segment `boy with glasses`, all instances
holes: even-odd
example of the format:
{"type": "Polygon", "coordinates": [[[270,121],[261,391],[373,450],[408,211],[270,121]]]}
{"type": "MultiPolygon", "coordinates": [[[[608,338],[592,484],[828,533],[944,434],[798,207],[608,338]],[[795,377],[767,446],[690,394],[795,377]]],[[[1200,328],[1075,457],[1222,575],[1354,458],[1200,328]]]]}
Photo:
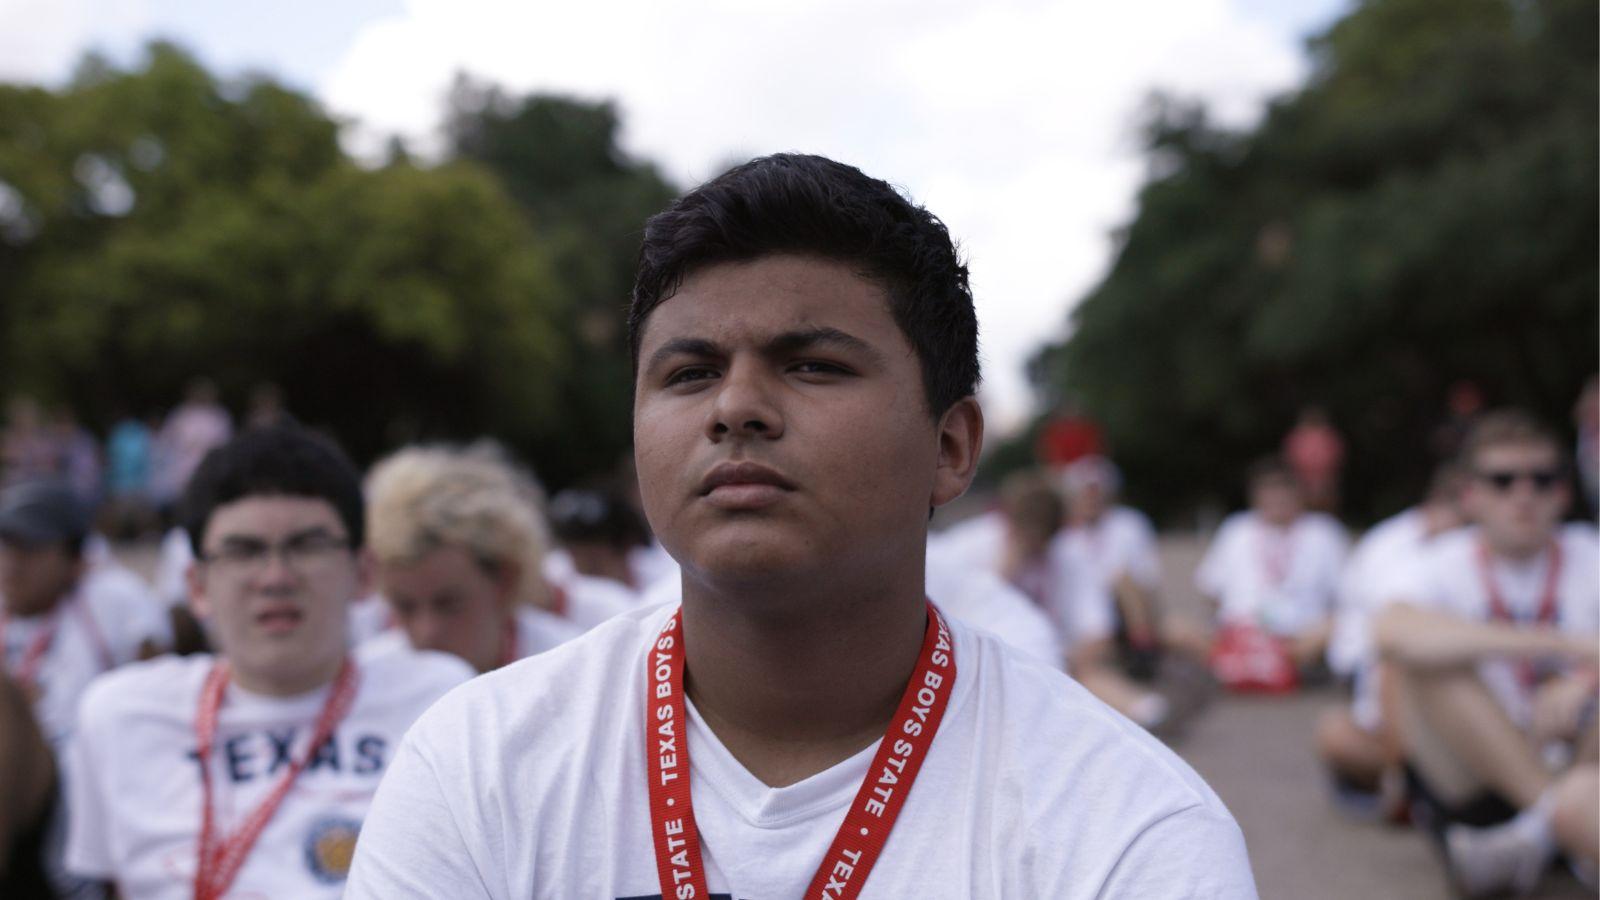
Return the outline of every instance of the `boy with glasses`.
{"type": "Polygon", "coordinates": [[[1375,636],[1380,653],[1398,675],[1398,726],[1424,820],[1445,842],[1453,876],[1469,895],[1531,888],[1559,847],[1592,868],[1596,851],[1596,780],[1595,667],[1600,624],[1600,552],[1593,528],[1560,524],[1571,495],[1562,446],[1552,432],[1523,412],[1505,411],[1484,416],[1469,435],[1462,457],[1470,478],[1463,500],[1474,527],[1438,537],[1410,571],[1401,570],[1386,593],[1398,600],[1376,620],[1375,636]]]}
{"type": "Polygon", "coordinates": [[[81,705],[77,738],[70,754],[68,867],[84,876],[114,883],[124,898],[216,898],[234,891],[262,896],[338,897],[369,800],[403,733],[430,703],[472,674],[466,664],[444,654],[403,652],[355,660],[346,651],[347,606],[366,591],[369,577],[359,476],[339,449],[296,425],[251,430],[207,455],[186,489],[181,511],[197,557],[188,577],[191,602],[200,619],[209,621],[221,656],[166,657],[124,669],[93,684],[81,705]]]}

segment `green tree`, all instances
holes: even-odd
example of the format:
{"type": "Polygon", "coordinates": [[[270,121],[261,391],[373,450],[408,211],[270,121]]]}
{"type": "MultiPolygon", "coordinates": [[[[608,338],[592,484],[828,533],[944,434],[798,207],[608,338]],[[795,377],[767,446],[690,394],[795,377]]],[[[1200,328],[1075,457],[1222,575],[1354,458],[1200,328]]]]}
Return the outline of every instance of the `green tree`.
{"type": "Polygon", "coordinates": [[[461,75],[452,91],[445,123],[454,155],[490,168],[537,227],[541,248],[548,254],[570,314],[560,325],[564,342],[580,349],[552,382],[560,407],[541,439],[543,476],[558,483],[582,473],[606,470],[625,454],[631,440],[632,371],[625,340],[626,312],[644,221],[667,204],[677,192],[652,164],[630,158],[618,145],[619,119],[613,104],[537,94],[518,97],[461,75]]]}
{"type": "Polygon", "coordinates": [[[1152,176],[1141,192],[1137,216],[1121,235],[1112,269],[1075,310],[1071,339],[1042,353],[1034,366],[1045,393],[1066,392],[1102,421],[1137,501],[1167,511],[1230,492],[1249,458],[1275,449],[1301,405],[1328,407],[1352,445],[1348,484],[1359,515],[1388,511],[1411,500],[1430,464],[1427,441],[1451,382],[1475,381],[1494,402],[1524,405],[1563,423],[1582,379],[1596,368],[1597,297],[1597,99],[1596,6],[1581,0],[1367,0],[1310,44],[1315,68],[1306,87],[1274,104],[1258,128],[1241,134],[1218,129],[1193,105],[1158,99],[1149,111],[1146,135],[1152,176]]]}
{"type": "Polygon", "coordinates": [[[297,416],[335,433],[364,460],[409,437],[462,438],[491,433],[532,452],[559,410],[554,374],[577,355],[564,330],[571,307],[546,247],[492,174],[466,161],[424,169],[399,160],[377,171],[359,168],[338,149],[336,123],[308,98],[262,77],[220,82],[176,46],[154,43],[140,67],[121,72],[92,57],[62,91],[0,86],[0,390],[26,390],[75,407],[103,426],[115,410],[155,410],[174,403],[182,384],[195,375],[212,375],[235,402],[260,380],[278,382],[297,416]]]}

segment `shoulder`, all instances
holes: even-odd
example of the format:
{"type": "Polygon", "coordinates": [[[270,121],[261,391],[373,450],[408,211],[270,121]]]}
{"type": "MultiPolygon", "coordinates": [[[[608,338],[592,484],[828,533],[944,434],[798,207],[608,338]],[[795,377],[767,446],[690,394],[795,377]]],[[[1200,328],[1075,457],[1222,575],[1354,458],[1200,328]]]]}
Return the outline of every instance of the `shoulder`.
{"type": "Polygon", "coordinates": [[[1131,535],[1136,535],[1142,537],[1153,537],[1156,531],[1149,517],[1139,511],[1127,506],[1116,506],[1107,512],[1114,526],[1131,535]]]}
{"type": "Polygon", "coordinates": [[[79,705],[80,734],[86,734],[103,729],[116,733],[128,719],[148,714],[190,716],[201,685],[215,660],[208,654],[181,656],[168,654],[117,668],[94,679],[86,690],[79,705]]]}
{"type": "Polygon", "coordinates": [[[953,622],[959,678],[972,678],[962,702],[972,704],[973,724],[992,737],[1001,759],[1002,778],[1017,778],[1030,785],[1026,802],[1035,821],[1081,816],[1085,803],[1113,803],[1148,823],[1189,809],[1232,825],[1232,818],[1223,803],[1193,769],[1153,736],[1100,701],[1069,676],[1042,663],[1009,651],[995,638],[953,622]]]}
{"type": "Polygon", "coordinates": [[[1305,533],[1312,535],[1318,540],[1331,544],[1342,546],[1348,543],[1348,534],[1343,525],[1335,518],[1325,513],[1311,512],[1303,515],[1300,522],[1300,526],[1305,533]]]}
{"type": "Polygon", "coordinates": [[[1232,513],[1225,518],[1218,528],[1215,537],[1217,543],[1242,539],[1258,527],[1258,517],[1252,512],[1246,510],[1232,513]]]}
{"type": "Polygon", "coordinates": [[[627,685],[636,681],[642,691],[642,664],[645,647],[677,604],[666,604],[628,611],[553,649],[528,657],[475,678],[451,690],[419,719],[408,739],[423,756],[460,763],[484,752],[495,755],[514,746],[520,757],[536,756],[535,751],[553,751],[563,742],[578,744],[589,741],[593,724],[610,713],[615,706],[613,694],[627,691],[627,685]]]}
{"type": "Polygon", "coordinates": [[[391,635],[381,635],[366,642],[357,650],[355,657],[361,674],[363,706],[375,705],[399,708],[430,704],[453,688],[471,679],[475,673],[469,665],[453,655],[437,651],[413,649],[402,632],[396,631],[391,635]]]}
{"type": "Polygon", "coordinates": [[[85,601],[97,612],[103,611],[117,613],[131,609],[145,610],[157,606],[153,591],[144,580],[130,570],[118,564],[108,564],[94,567],[85,574],[82,583],[82,593],[85,601]]]}
{"type": "Polygon", "coordinates": [[[1564,556],[1571,558],[1574,563],[1584,565],[1589,571],[1594,568],[1593,562],[1600,556],[1600,534],[1592,523],[1584,522],[1574,522],[1563,526],[1558,536],[1564,556]]]}
{"type": "Polygon", "coordinates": [[[637,594],[624,585],[610,579],[593,577],[574,572],[561,582],[561,588],[567,592],[570,605],[583,608],[581,617],[591,626],[630,609],[636,605],[637,594]]]}

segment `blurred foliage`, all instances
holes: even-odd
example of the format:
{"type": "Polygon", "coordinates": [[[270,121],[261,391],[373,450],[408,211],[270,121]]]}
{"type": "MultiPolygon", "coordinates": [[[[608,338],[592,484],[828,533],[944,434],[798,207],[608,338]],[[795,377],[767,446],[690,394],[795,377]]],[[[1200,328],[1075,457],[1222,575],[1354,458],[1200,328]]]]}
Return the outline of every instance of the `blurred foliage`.
{"type": "Polygon", "coordinates": [[[1492,405],[1521,404],[1564,426],[1583,378],[1597,368],[1597,244],[1600,240],[1597,174],[1597,7],[1593,0],[1366,0],[1310,44],[1314,72],[1305,88],[1274,103],[1258,126],[1244,134],[1218,129],[1196,105],[1157,97],[1150,106],[1145,134],[1150,171],[1134,220],[1120,236],[1112,269],[1074,311],[1071,338],[1032,361],[1036,384],[1047,399],[1070,398],[1102,423],[1134,501],[1162,514],[1238,497],[1240,472],[1253,457],[1276,450],[1302,405],[1323,405],[1347,439],[1346,495],[1356,519],[1391,511],[1414,500],[1431,466],[1427,436],[1443,417],[1447,390],[1457,379],[1477,383],[1492,405]]]}
{"type": "Polygon", "coordinates": [[[616,117],[609,107],[539,97],[515,103],[485,88],[493,102],[449,110],[455,158],[420,168],[398,149],[381,169],[357,166],[338,146],[338,123],[307,97],[264,78],[219,81],[178,47],[156,42],[136,69],[123,72],[92,56],[61,91],[0,84],[0,390],[69,405],[102,429],[121,412],[154,413],[172,405],[189,379],[208,374],[237,411],[256,382],[280,384],[295,416],[336,434],[363,461],[407,439],[462,439],[488,433],[510,444],[556,484],[611,465],[626,449],[628,369],[620,328],[638,227],[672,192],[649,170],[627,165],[615,148],[616,117]]]}

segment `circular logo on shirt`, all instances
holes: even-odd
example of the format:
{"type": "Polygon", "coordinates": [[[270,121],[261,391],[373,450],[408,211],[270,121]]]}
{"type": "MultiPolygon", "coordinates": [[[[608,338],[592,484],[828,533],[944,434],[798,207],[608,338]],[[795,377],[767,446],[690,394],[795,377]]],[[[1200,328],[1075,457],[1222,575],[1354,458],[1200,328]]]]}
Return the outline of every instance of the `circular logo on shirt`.
{"type": "Polygon", "coordinates": [[[342,882],[348,875],[361,823],[347,818],[329,817],[318,820],[312,827],[305,842],[305,857],[307,865],[314,877],[320,882],[330,884],[342,882]]]}

